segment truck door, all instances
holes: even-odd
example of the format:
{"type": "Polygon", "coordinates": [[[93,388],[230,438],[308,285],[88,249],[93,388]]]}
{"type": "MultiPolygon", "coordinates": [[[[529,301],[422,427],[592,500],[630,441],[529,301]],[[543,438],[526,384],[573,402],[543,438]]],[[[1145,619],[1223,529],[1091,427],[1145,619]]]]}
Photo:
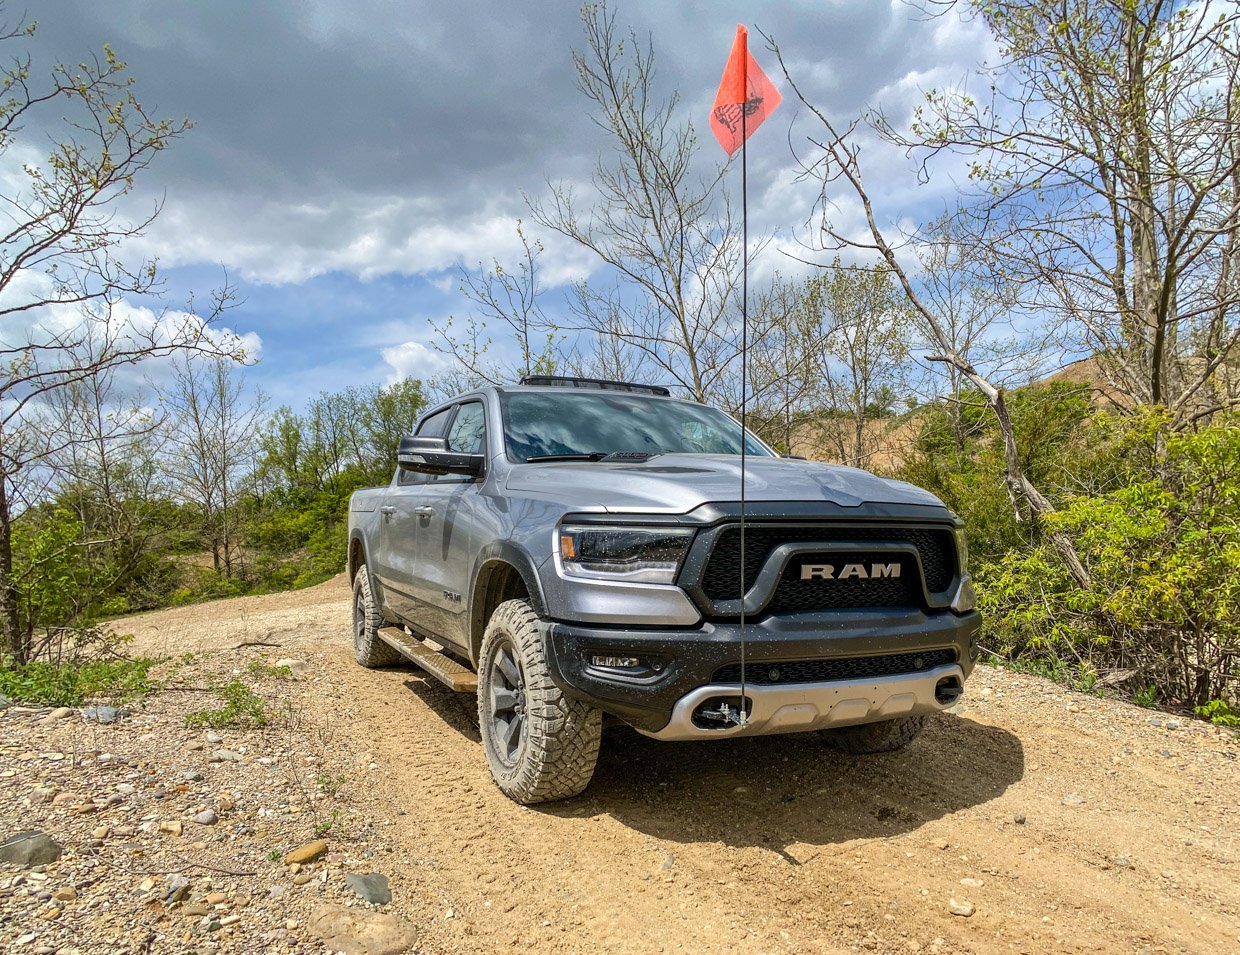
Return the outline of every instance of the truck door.
{"type": "MultiPolygon", "coordinates": [[[[399,469],[380,506],[380,542],[378,558],[374,563],[375,575],[383,592],[383,606],[402,618],[411,619],[416,611],[414,596],[418,517],[417,512],[423,492],[435,480],[434,476],[399,469]]],[[[417,430],[418,435],[438,436],[444,434],[455,408],[450,407],[424,418],[417,430]]]]}
{"type": "MultiPolygon", "coordinates": [[[[471,535],[478,516],[480,490],[486,474],[477,477],[444,475],[420,486],[418,495],[414,596],[416,604],[414,622],[461,649],[468,650],[466,611],[472,560],[471,535]]],[[[447,441],[449,450],[472,454],[487,454],[487,425],[484,405],[479,399],[460,403],[448,428],[447,441]]]]}

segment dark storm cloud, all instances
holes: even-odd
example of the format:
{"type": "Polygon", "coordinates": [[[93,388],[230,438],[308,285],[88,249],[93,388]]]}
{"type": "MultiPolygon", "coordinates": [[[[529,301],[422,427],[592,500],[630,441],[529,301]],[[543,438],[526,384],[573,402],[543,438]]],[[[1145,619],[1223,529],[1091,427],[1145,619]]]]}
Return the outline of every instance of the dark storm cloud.
{"type": "MultiPolygon", "coordinates": [[[[109,42],[131,66],[141,99],[164,115],[191,117],[197,128],[161,160],[152,178],[169,200],[149,239],[166,263],[222,262],[258,281],[295,281],[332,269],[363,275],[430,272],[486,258],[512,248],[511,218],[522,213],[521,191],[540,192],[544,178],[582,180],[606,140],[590,122],[575,84],[570,51],[582,42],[577,6],[570,2],[437,2],[170,2],[166,0],[73,0],[44,6],[33,48],[37,61],[75,60],[109,42]]],[[[854,3],[648,2],[614,3],[618,22],[654,36],[662,90],[678,89],[707,140],[704,120],[738,17],[772,31],[797,75],[838,114],[850,115],[910,74],[945,67],[962,76],[977,52],[965,30],[935,41],[937,26],[914,22],[902,4],[854,3]]],[[[782,136],[794,111],[789,107],[764,146],[773,175],[788,163],[782,136]]],[[[755,33],[751,44],[771,73],[777,68],[755,33]]],[[[562,267],[569,273],[588,264],[565,253],[562,267]]]]}

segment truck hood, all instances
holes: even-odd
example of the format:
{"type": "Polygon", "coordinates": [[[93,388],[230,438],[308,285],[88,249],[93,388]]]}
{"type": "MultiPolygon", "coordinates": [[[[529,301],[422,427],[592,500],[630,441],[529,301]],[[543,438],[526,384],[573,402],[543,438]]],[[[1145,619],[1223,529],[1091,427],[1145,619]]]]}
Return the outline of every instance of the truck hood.
{"type": "MultiPolygon", "coordinates": [[[[514,465],[506,481],[507,490],[559,501],[571,507],[598,507],[606,511],[650,511],[682,514],[704,504],[740,501],[740,457],[732,455],[663,454],[642,463],[604,462],[552,462],[514,465]]],[[[749,456],[746,461],[746,499],[750,501],[823,501],[846,507],[875,503],[943,506],[935,496],[906,482],[884,479],[856,468],[787,459],[749,456]]]]}

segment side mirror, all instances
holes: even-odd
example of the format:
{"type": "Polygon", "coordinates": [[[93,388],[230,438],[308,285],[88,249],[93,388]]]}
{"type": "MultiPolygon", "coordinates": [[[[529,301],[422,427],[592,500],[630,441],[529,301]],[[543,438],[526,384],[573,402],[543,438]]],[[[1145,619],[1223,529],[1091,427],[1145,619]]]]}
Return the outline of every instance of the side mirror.
{"type": "Polygon", "coordinates": [[[448,450],[446,437],[404,436],[399,443],[397,458],[399,469],[435,475],[457,474],[477,476],[483,469],[485,459],[483,455],[465,454],[448,450]]]}

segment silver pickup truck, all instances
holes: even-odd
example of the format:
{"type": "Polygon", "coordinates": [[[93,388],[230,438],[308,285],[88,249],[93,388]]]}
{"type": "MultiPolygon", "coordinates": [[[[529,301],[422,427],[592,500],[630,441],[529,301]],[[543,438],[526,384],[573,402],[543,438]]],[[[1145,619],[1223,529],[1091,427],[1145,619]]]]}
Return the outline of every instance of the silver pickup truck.
{"type": "Polygon", "coordinates": [[[357,491],[350,501],[348,571],[353,587],[353,641],[358,662],[371,668],[409,660],[457,691],[477,693],[480,734],[493,778],[504,793],[525,804],[574,796],[587,787],[595,767],[605,717],[661,740],[702,740],[787,732],[818,732],[825,742],[856,752],[892,751],[914,740],[931,714],[955,703],[974,664],[978,626],[961,525],[934,495],[855,469],[780,457],[752,435],[745,435],[745,505],[741,516],[741,426],[720,411],[670,397],[666,389],[617,382],[545,377],[465,394],[426,413],[398,448],[398,468],[389,486],[357,491]]]}

